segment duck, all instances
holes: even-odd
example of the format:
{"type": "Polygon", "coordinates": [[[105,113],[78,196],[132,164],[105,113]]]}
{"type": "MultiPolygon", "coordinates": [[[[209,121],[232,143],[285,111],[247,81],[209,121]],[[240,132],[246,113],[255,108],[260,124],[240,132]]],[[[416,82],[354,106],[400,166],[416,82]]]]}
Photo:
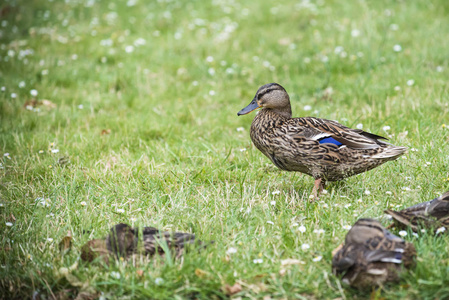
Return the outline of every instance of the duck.
{"type": "Polygon", "coordinates": [[[342,282],[358,289],[381,286],[388,282],[394,282],[399,280],[401,272],[405,269],[410,269],[416,265],[416,250],[413,244],[404,240],[388,231],[376,219],[359,219],[352,227],[346,235],[344,245],[333,255],[332,262],[332,270],[334,275],[342,276],[342,282]]]}
{"type": "Polygon", "coordinates": [[[269,158],[276,167],[282,170],[300,172],[312,176],[315,180],[312,193],[316,200],[323,190],[327,182],[337,181],[373,169],[388,161],[395,160],[407,151],[407,147],[395,146],[386,142],[387,138],[358,129],[352,129],[332,120],[310,117],[292,118],[292,113],[290,99],[286,90],[279,83],[268,83],[259,88],[249,105],[239,111],[238,116],[244,115],[260,108],[252,122],[250,130],[250,136],[253,143],[259,151],[269,158]]]}
{"type": "Polygon", "coordinates": [[[81,247],[81,260],[91,262],[98,259],[109,265],[110,260],[117,259],[126,259],[135,254],[142,254],[153,257],[156,253],[162,256],[165,254],[165,249],[170,249],[174,254],[174,258],[180,258],[184,252],[185,248],[191,246],[197,246],[204,247],[207,245],[196,238],[194,234],[179,232],[172,233],[167,231],[162,231],[154,227],[144,227],[142,231],[143,249],[138,247],[139,241],[139,227],[134,228],[124,223],[119,223],[111,228],[108,235],[102,239],[94,239],[89,241],[81,247]],[[162,245],[166,242],[167,248],[162,245]]]}
{"type": "Polygon", "coordinates": [[[426,228],[435,229],[440,232],[449,229],[449,190],[440,196],[432,200],[406,208],[400,211],[387,210],[383,211],[393,217],[394,223],[389,226],[390,227],[404,228],[409,227],[416,233],[421,228],[426,228]]]}

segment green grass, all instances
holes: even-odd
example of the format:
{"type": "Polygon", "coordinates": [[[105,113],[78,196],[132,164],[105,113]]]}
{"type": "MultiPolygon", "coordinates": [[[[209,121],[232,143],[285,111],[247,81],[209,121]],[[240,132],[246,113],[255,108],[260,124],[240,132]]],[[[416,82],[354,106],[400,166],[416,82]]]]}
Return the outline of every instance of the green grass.
{"type": "MultiPolygon", "coordinates": [[[[43,299],[73,297],[81,294],[120,298],[225,298],[222,286],[239,282],[244,289],[234,297],[328,299],[369,297],[371,291],[355,291],[340,285],[340,280],[331,273],[331,252],[345,237],[343,226],[353,224],[359,217],[375,217],[387,224],[382,212],[387,208],[402,208],[434,198],[449,188],[449,128],[448,88],[449,6],[448,1],[310,1],[240,1],[139,1],[128,7],[126,1],[8,1],[1,4],[0,66],[0,124],[0,220],[0,282],[1,298],[30,298],[34,293],[43,299]],[[276,81],[286,88],[291,97],[294,116],[314,116],[337,120],[350,127],[362,123],[364,129],[380,135],[391,135],[391,143],[417,149],[374,170],[328,186],[328,194],[314,204],[307,201],[314,179],[305,175],[278,171],[250,142],[249,128],[253,115],[237,117],[235,113],[248,104],[260,85],[276,81]],[[158,259],[121,262],[105,267],[79,263],[79,247],[90,239],[102,237],[117,222],[195,233],[199,239],[216,243],[200,253],[194,252],[171,264],[158,259]],[[38,112],[23,108],[32,88],[38,90],[38,98],[51,100],[57,107],[40,106],[38,112]],[[73,234],[74,250],[61,257],[57,244],[70,230],[73,234]],[[305,263],[282,267],[281,261],[292,257],[305,263]],[[35,198],[49,198],[49,207],[38,206],[35,198]],[[126,53],[139,37],[147,42],[126,53]],[[300,233],[294,223],[306,226],[306,233],[300,233]],[[58,165],[61,156],[70,159],[68,164],[58,165]],[[237,253],[227,256],[227,248],[236,247],[237,253]],[[163,284],[155,285],[155,278],[163,278],[163,284]],[[302,244],[310,244],[310,249],[302,251],[302,244]],[[394,45],[401,45],[400,53],[393,50],[394,45]],[[257,258],[264,260],[260,265],[252,262],[257,258]],[[32,49],[30,56],[22,51],[32,49]],[[391,126],[387,133],[381,128],[391,126]]],[[[386,286],[373,298],[438,299],[449,298],[449,236],[437,237],[421,233],[417,239],[409,233],[405,238],[415,244],[419,258],[415,269],[405,274],[401,283],[386,286]]]]}

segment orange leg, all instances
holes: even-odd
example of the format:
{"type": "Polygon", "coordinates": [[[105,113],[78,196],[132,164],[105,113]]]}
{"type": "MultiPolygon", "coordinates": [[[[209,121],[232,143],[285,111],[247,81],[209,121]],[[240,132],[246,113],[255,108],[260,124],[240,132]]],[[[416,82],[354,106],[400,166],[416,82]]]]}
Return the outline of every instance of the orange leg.
{"type": "Polygon", "coordinates": [[[314,187],[312,193],[314,197],[312,200],[312,202],[318,199],[324,188],[325,184],[325,180],[321,179],[323,178],[319,178],[315,180],[314,187]]]}

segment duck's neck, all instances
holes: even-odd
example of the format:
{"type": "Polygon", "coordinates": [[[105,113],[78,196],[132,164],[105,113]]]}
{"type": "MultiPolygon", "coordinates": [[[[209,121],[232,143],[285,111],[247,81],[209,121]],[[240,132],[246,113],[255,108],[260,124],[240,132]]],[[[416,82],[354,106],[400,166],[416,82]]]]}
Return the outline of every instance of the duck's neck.
{"type": "Polygon", "coordinates": [[[289,107],[288,107],[280,109],[281,108],[272,109],[274,108],[264,108],[259,112],[270,116],[272,118],[277,118],[281,117],[283,118],[290,119],[292,116],[291,108],[289,107]]]}

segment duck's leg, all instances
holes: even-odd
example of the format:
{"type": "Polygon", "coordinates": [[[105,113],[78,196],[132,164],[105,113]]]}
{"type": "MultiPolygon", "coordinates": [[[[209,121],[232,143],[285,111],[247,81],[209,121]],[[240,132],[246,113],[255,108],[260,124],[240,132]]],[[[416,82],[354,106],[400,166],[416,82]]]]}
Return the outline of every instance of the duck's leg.
{"type": "Polygon", "coordinates": [[[317,178],[319,179],[315,179],[314,187],[312,193],[314,197],[313,196],[312,202],[318,199],[324,188],[325,184],[325,180],[321,179],[323,178],[317,178]]]}

